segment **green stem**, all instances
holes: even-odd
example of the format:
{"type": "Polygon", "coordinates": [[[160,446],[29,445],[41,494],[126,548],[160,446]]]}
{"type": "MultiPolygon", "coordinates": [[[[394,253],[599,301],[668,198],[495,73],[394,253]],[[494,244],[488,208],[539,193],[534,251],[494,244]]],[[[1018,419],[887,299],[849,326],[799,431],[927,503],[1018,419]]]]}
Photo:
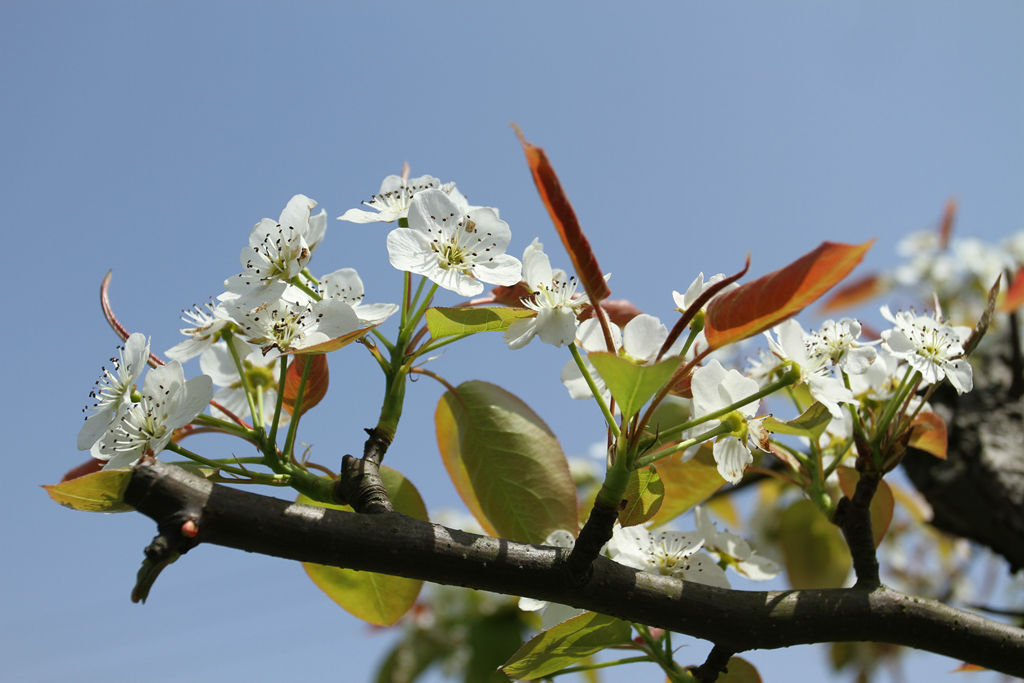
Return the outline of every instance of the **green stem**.
{"type": "Polygon", "coordinates": [[[322,300],[323,296],[310,287],[297,276],[293,276],[289,281],[289,283],[295,286],[304,292],[314,301],[318,301],[322,300]]]}
{"type": "Polygon", "coordinates": [[[634,469],[638,469],[648,466],[661,459],[721,435],[731,433],[736,427],[724,422],[714,428],[697,436],[680,442],[668,448],[644,456],[637,459],[634,464],[634,469]]]}
{"type": "Polygon", "coordinates": [[[253,430],[242,427],[236,423],[219,419],[210,415],[204,414],[199,414],[192,422],[214,428],[240,437],[247,440],[251,440],[255,439],[255,434],[253,430]]]}
{"type": "Polygon", "coordinates": [[[620,434],[620,430],[609,408],[588,369],[580,353],[578,348],[574,343],[570,343],[568,347],[571,354],[592,393],[595,400],[600,408],[608,426],[617,439],[620,434]]]}
{"type": "Polygon", "coordinates": [[[233,335],[231,331],[225,328],[222,332],[222,337],[225,341],[239,375],[241,384],[245,393],[253,426],[253,431],[257,440],[262,439],[264,431],[262,420],[258,424],[255,417],[262,414],[257,413],[256,403],[254,399],[254,394],[242,361],[233,343],[233,335]]]}
{"type": "MultiPolygon", "coordinates": [[[[287,475],[252,472],[243,468],[231,466],[220,461],[208,459],[185,448],[173,442],[169,442],[166,449],[196,462],[213,468],[217,470],[249,478],[253,483],[273,485],[280,485],[287,482],[287,475]]],[[[257,461],[262,463],[262,458],[257,461]]],[[[250,462],[254,459],[246,459],[250,462]]]]}
{"type": "Polygon", "coordinates": [[[278,382],[277,398],[269,438],[269,443],[276,447],[278,427],[283,406],[288,367],[287,358],[282,356],[279,360],[281,364],[279,383],[278,382]]]}
{"type": "Polygon", "coordinates": [[[319,286],[320,283],[318,279],[312,275],[308,268],[303,268],[301,271],[301,275],[307,279],[308,281],[313,283],[314,285],[319,286]]]}
{"type": "Polygon", "coordinates": [[[474,333],[466,333],[434,341],[422,347],[416,351],[416,357],[420,357],[424,354],[431,352],[449,344],[470,336],[474,333]]]}
{"type": "Polygon", "coordinates": [[[289,461],[292,455],[297,428],[302,412],[302,406],[304,394],[312,364],[311,360],[307,357],[303,357],[304,364],[301,379],[297,392],[289,425],[285,443],[282,453],[282,457],[285,461],[289,461]]]}
{"type": "Polygon", "coordinates": [[[908,366],[907,370],[899,386],[887,403],[882,415],[876,425],[872,444],[877,446],[885,436],[889,424],[901,406],[909,393],[920,379],[921,373],[908,366]]]}
{"type": "MultiPolygon", "coordinates": [[[[412,334],[432,302],[433,297],[439,286],[434,282],[416,311],[409,319],[407,324],[400,333],[400,341],[404,333],[404,340],[407,342],[412,336],[412,334]]],[[[426,278],[423,278],[417,291],[414,302],[418,303],[426,278]]],[[[399,345],[402,345],[401,340],[399,345]]]]}
{"type": "Polygon", "coordinates": [[[731,404],[707,414],[684,423],[680,428],[685,430],[713,419],[717,419],[752,402],[757,401],[780,390],[791,386],[799,382],[800,376],[797,370],[790,368],[779,379],[750,395],[731,404]]]}

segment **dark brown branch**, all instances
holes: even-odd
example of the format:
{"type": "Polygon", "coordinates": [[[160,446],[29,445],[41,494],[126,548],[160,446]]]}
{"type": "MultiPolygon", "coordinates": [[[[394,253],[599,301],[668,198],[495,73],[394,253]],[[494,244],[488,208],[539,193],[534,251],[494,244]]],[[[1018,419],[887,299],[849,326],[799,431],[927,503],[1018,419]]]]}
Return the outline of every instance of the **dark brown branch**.
{"type": "Polygon", "coordinates": [[[861,474],[852,499],[843,496],[838,503],[832,520],[841,530],[850,550],[857,579],[857,587],[869,589],[880,586],[879,567],[876,554],[870,514],[870,503],[879,485],[879,476],[866,472],[861,474]]]}
{"type": "Polygon", "coordinates": [[[335,486],[335,498],[339,501],[351,505],[356,511],[366,513],[393,512],[393,508],[380,476],[380,464],[390,444],[389,440],[376,428],[366,430],[368,437],[364,445],[364,454],[360,460],[350,455],[343,456],[342,462],[341,475],[335,486]]]}
{"type": "Polygon", "coordinates": [[[587,577],[590,567],[600,553],[601,549],[612,537],[612,530],[618,517],[618,510],[601,504],[599,499],[594,502],[590,515],[580,532],[567,561],[567,567],[570,574],[578,582],[584,581],[587,577]]]}
{"type": "Polygon", "coordinates": [[[725,648],[715,645],[709,654],[705,662],[701,665],[692,669],[693,676],[701,683],[714,683],[721,673],[727,672],[727,664],[734,653],[725,648]]]}
{"type": "Polygon", "coordinates": [[[396,513],[362,515],[293,503],[211,483],[178,468],[150,460],[137,465],[124,496],[126,502],[161,524],[185,510],[201,509],[196,540],[289,559],[384,573],[561,603],[703,638],[731,652],[822,642],[873,641],[898,644],[942,654],[1013,675],[1024,676],[1024,630],[928,600],[905,595],[886,588],[754,592],[723,589],[641,572],[598,556],[586,583],[576,584],[563,568],[558,549],[487,537],[424,522],[396,513]]]}

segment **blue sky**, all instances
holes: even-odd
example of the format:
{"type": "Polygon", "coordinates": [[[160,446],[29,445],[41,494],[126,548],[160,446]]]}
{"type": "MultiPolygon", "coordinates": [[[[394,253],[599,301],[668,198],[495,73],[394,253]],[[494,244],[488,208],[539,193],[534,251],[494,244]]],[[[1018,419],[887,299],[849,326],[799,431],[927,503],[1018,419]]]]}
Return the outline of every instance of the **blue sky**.
{"type": "MultiPolygon", "coordinates": [[[[315,270],[358,267],[372,301],[397,301],[401,280],[387,264],[383,226],[356,226],[332,220],[367,197],[406,160],[419,172],[455,181],[474,203],[497,206],[513,230],[512,254],[540,236],[556,264],[565,263],[508,122],[516,121],[530,140],[547,149],[617,296],[667,319],[673,289],[683,289],[698,272],[734,271],[751,251],[753,276],[781,266],[825,239],[854,242],[877,238],[863,269],[892,266],[899,236],[932,225],[950,195],[961,202],[957,232],[995,241],[1024,226],[1020,187],[1024,172],[1024,53],[1019,45],[1024,9],[1013,2],[966,2],[842,3],[478,3],[8,2],[0,6],[0,113],[8,263],[15,284],[6,324],[11,375],[5,400],[10,474],[2,485],[6,517],[0,617],[0,674],[18,681],[91,680],[182,680],[280,680],[299,666],[306,681],[330,680],[340,658],[348,680],[364,680],[391,636],[370,632],[319,594],[296,564],[204,546],[167,571],[144,608],[127,601],[134,574],[155,527],[139,515],[100,516],[69,512],[50,503],[39,488],[82,460],[73,446],[89,388],[117,342],[100,317],[96,293],[102,274],[114,268],[113,300],[121,317],[162,351],[178,341],[178,310],[217,294],[256,220],[278,214],[292,193],[316,198],[332,218],[315,270]]],[[[582,454],[600,435],[600,418],[590,406],[569,401],[556,376],[567,355],[536,344],[514,354],[491,336],[456,347],[433,368],[455,382],[475,377],[501,383],[544,414],[569,454],[582,454]]],[[[332,365],[333,394],[306,420],[302,436],[324,462],[361,447],[360,428],[373,424],[381,382],[366,358],[349,352],[332,365]]],[[[430,418],[441,390],[425,380],[412,387],[398,440],[386,461],[412,478],[433,510],[459,505],[437,455],[430,418]]],[[[819,672],[824,652],[803,649],[750,655],[771,681],[798,666],[819,672]]],[[[956,662],[925,656],[912,658],[914,676],[949,671],[956,662]]],[[[691,643],[696,661],[707,647],[691,643]]]]}

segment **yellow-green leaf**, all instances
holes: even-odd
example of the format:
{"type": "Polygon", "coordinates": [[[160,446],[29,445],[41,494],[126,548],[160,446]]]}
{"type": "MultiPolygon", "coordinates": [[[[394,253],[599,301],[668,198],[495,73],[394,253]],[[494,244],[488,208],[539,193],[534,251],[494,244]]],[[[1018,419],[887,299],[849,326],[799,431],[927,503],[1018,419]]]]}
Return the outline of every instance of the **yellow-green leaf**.
{"type": "Polygon", "coordinates": [[[663,386],[669,381],[682,362],[681,357],[673,357],[651,365],[640,365],[610,352],[592,352],[587,356],[604,381],[616,402],[624,418],[628,419],[639,411],[642,406],[663,386]]]}
{"type": "Polygon", "coordinates": [[[665,490],[660,478],[654,467],[632,471],[624,496],[625,505],[619,512],[618,518],[622,527],[630,526],[644,523],[655,515],[663,503],[665,490]]]}
{"type": "Polygon", "coordinates": [[[98,512],[119,512],[132,511],[132,507],[123,502],[123,495],[131,476],[132,470],[128,468],[103,470],[65,481],[55,485],[42,485],[52,499],[62,505],[76,510],[98,512]]]}
{"type": "Polygon", "coordinates": [[[524,308],[490,307],[480,308],[432,308],[427,310],[425,318],[431,336],[436,339],[445,337],[490,331],[505,331],[514,321],[536,315],[534,311],[524,308]]]}
{"type": "Polygon", "coordinates": [[[927,452],[940,459],[946,459],[947,455],[948,439],[946,423],[939,415],[933,412],[925,411],[918,414],[911,426],[911,434],[908,446],[927,452]]]}
{"type": "MultiPolygon", "coordinates": [[[[885,479],[879,481],[878,486],[869,506],[869,510],[875,547],[879,546],[892,520],[894,509],[894,496],[885,479]]],[[[852,499],[860,476],[858,471],[849,467],[838,467],[837,472],[841,490],[845,496],[852,499]]]]}
{"type": "Polygon", "coordinates": [[[629,643],[631,630],[627,623],[613,617],[591,612],[585,612],[537,635],[515,653],[502,668],[505,674],[519,680],[534,680],[551,674],[608,647],[629,643]]]}
{"type": "Polygon", "coordinates": [[[808,437],[816,443],[831,421],[832,417],[827,408],[819,402],[815,402],[797,418],[784,422],[772,417],[765,418],[763,425],[770,432],[808,437]]]}
{"type": "Polygon", "coordinates": [[[838,528],[830,522],[811,500],[802,499],[794,503],[782,513],[779,524],[779,540],[788,577],[792,587],[798,589],[819,589],[840,587],[847,577],[852,563],[848,549],[838,528]]]}
{"type": "MultiPolygon", "coordinates": [[[[387,626],[396,622],[414,604],[422,586],[422,581],[364,571],[360,571],[310,563],[303,563],[303,567],[313,582],[337,604],[358,618],[376,625],[387,626]]],[[[428,520],[426,508],[420,495],[413,485],[398,472],[386,466],[381,466],[381,478],[396,511],[423,520],[428,520]]],[[[300,495],[297,502],[331,508],[352,512],[352,507],[346,506],[322,504],[300,495]]]]}
{"type": "Polygon", "coordinates": [[[575,533],[578,527],[576,491],[565,456],[556,438],[541,418],[517,397],[495,385],[478,381],[468,381],[442,396],[435,414],[438,443],[442,458],[456,488],[471,511],[489,533],[523,542],[540,543],[555,529],[565,529],[575,533]]]}
{"type": "Polygon", "coordinates": [[[660,508],[653,518],[653,526],[665,524],[705,500],[726,483],[717,470],[717,466],[712,453],[712,448],[709,444],[701,447],[696,456],[684,462],[682,453],[678,453],[658,462],[658,472],[665,490],[664,499],[660,508]]]}
{"type": "Polygon", "coordinates": [[[726,668],[726,672],[719,675],[717,679],[717,683],[762,683],[762,679],[755,667],[745,659],[737,657],[733,657],[729,659],[726,668]]]}

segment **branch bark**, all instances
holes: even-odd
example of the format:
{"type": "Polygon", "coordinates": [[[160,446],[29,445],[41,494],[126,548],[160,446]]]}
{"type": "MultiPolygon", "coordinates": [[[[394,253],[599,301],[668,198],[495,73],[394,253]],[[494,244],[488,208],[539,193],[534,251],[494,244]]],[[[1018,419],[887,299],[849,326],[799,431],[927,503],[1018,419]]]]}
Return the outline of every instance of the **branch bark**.
{"type": "Polygon", "coordinates": [[[904,645],[956,658],[1013,675],[1024,676],[1024,631],[925,599],[908,596],[884,587],[756,592],[723,589],[637,571],[599,556],[586,582],[578,584],[564,568],[564,551],[474,534],[416,520],[397,513],[357,514],[293,503],[219,485],[160,462],[142,460],[136,467],[123,499],[164,527],[178,520],[184,509],[199,528],[195,540],[295,560],[390,574],[562,603],[711,640],[722,651],[738,652],[820,642],[875,641],[904,645]]]}

